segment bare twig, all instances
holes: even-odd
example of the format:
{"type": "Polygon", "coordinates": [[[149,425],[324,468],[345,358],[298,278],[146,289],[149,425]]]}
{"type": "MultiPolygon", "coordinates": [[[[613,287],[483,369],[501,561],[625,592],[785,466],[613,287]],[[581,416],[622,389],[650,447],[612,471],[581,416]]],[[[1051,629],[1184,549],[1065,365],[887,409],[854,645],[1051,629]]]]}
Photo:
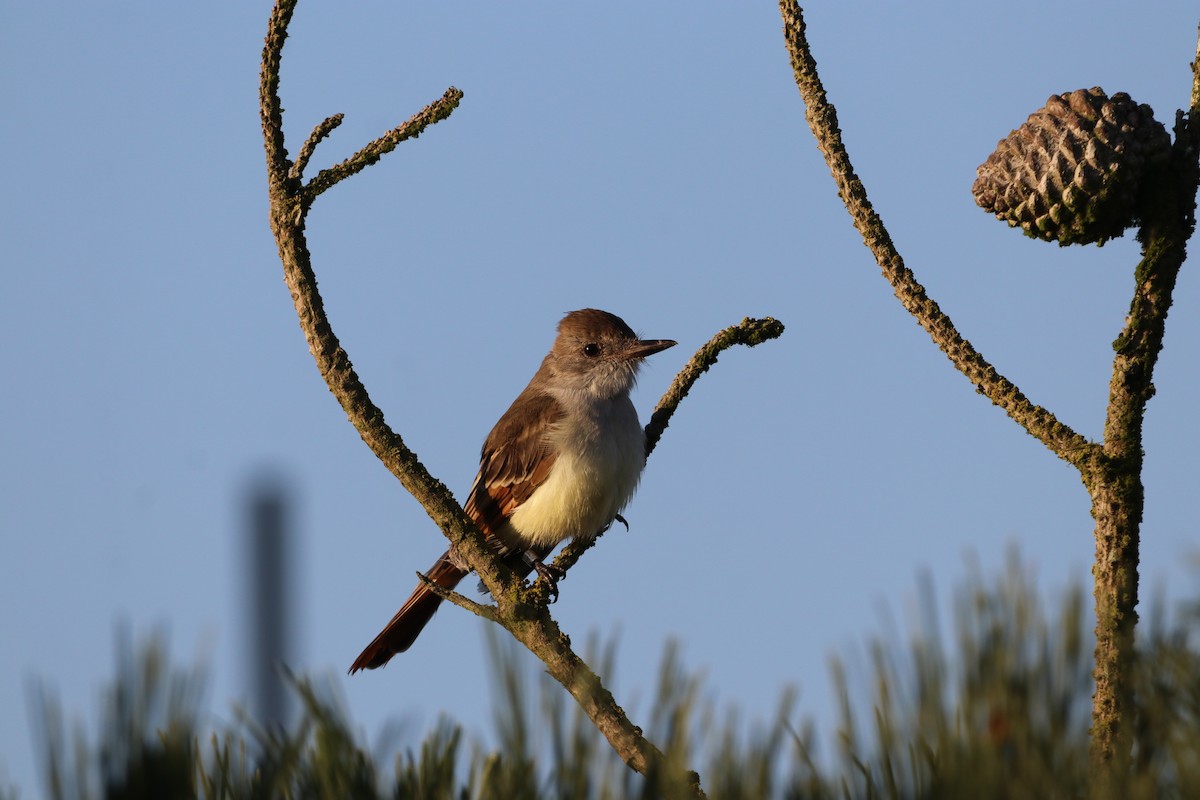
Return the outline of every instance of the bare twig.
{"type": "Polygon", "coordinates": [[[407,139],[416,138],[429,126],[447,118],[460,103],[464,93],[451,86],[440,99],[432,103],[405,122],[370,143],[349,158],[335,166],[321,171],[304,187],[303,193],[306,205],[310,205],[317,196],[337,183],[359,172],[378,161],[383,156],[407,139]]]}
{"type": "Polygon", "coordinates": [[[289,177],[298,180],[303,177],[303,173],[318,144],[343,122],[344,115],[339,113],[328,117],[316,126],[308,138],[304,143],[292,167],[289,171],[289,177]]]}
{"type": "Polygon", "coordinates": [[[417,571],[417,577],[423,585],[440,598],[468,611],[477,616],[493,622],[499,622],[495,606],[478,603],[455,591],[442,586],[429,578],[424,574],[417,571]]]}
{"type": "Polygon", "coordinates": [[[955,366],[977,389],[1059,457],[1080,468],[1099,453],[1099,446],[1089,442],[1043,407],[1031,403],[1013,383],[1000,374],[959,332],[905,265],[882,220],[869,202],[865,188],[855,173],[841,137],[835,108],[828,100],[806,37],[802,11],[795,0],[780,0],[786,42],[796,81],[806,108],[806,118],[837,184],[839,194],[858,229],[901,303],[916,319],[955,366]]]}

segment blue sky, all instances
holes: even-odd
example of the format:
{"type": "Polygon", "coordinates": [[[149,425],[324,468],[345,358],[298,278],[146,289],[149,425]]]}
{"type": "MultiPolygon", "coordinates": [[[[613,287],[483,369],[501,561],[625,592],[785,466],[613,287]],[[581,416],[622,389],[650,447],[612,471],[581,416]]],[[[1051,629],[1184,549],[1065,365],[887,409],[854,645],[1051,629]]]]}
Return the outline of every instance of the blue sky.
{"type": "MultiPolygon", "coordinates": [[[[648,466],[625,532],[615,531],[573,571],[554,613],[578,642],[591,633],[618,640],[617,698],[650,697],[665,642],[674,639],[714,700],[769,718],[785,685],[800,686],[800,714],[830,720],[828,658],[913,617],[918,573],[932,575],[945,615],[973,557],[993,573],[1014,544],[1048,593],[1088,580],[1092,546],[1088,499],[1077,475],[972,390],[897,303],[850,223],[804,122],[773,3],[479,5],[301,1],[284,54],[282,93],[292,154],[319,120],[342,111],[346,122],[317,152],[312,169],[336,162],[456,85],[466,97],[453,117],[319,199],[307,223],[318,278],[333,325],[375,401],[431,471],[462,497],[474,476],[481,439],[536,368],[564,311],[593,305],[619,314],[644,336],[681,342],[648,363],[635,398],[643,417],[694,349],[742,316],[776,316],[789,327],[781,341],[727,353],[686,400],[648,466]]],[[[213,714],[222,719],[246,692],[240,525],[246,483],[266,469],[286,478],[297,497],[297,669],[342,682],[353,718],[373,737],[390,718],[423,732],[444,712],[482,734],[491,724],[482,622],[445,608],[413,650],[381,671],[345,679],[344,669],[396,609],[445,542],[420,508],[370,455],[320,380],[298,328],[268,228],[256,75],[269,4],[120,2],[0,3],[0,141],[7,156],[1,199],[7,381],[0,397],[0,604],[0,777],[39,793],[25,696],[41,680],[90,723],[113,665],[115,626],[168,631],[176,659],[209,665],[213,714]]],[[[966,337],[1027,395],[1091,438],[1101,434],[1113,340],[1127,310],[1137,249],[1131,235],[1101,248],[1061,248],[1028,240],[973,206],[974,168],[1050,94],[1098,85],[1150,104],[1167,127],[1188,96],[1198,17],[1194,3],[1112,3],[880,4],[850,2],[806,8],[810,39],[856,166],[908,264],[966,337]]],[[[1190,263],[1181,275],[1147,421],[1142,596],[1196,594],[1200,285],[1190,263]]]]}

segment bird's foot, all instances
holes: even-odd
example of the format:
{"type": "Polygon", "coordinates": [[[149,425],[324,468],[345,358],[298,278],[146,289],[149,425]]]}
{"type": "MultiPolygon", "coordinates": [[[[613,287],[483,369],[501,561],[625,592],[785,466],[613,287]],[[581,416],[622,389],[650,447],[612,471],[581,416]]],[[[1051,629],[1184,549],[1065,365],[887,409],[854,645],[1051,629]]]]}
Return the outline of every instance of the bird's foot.
{"type": "Polygon", "coordinates": [[[616,514],[613,520],[610,520],[596,535],[595,539],[606,533],[611,527],[614,522],[619,522],[624,525],[627,531],[629,531],[629,525],[626,519],[621,514],[616,514]]]}
{"type": "Polygon", "coordinates": [[[566,572],[559,568],[545,563],[540,559],[536,558],[532,558],[531,563],[534,570],[538,573],[539,579],[546,582],[548,589],[548,601],[552,603],[556,602],[559,596],[558,581],[565,578],[566,572]]]}

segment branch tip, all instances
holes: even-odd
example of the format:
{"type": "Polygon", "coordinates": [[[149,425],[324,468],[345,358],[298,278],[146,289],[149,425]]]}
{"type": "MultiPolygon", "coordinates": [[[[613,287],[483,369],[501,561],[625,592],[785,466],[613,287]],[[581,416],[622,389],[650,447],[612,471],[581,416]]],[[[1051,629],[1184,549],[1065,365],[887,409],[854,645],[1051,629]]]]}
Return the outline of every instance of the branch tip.
{"type": "Polygon", "coordinates": [[[700,348],[676,376],[672,384],[657,404],[645,431],[647,456],[652,453],[679,404],[702,374],[715,364],[721,352],[738,344],[752,347],[782,335],[785,326],[779,321],[770,317],[759,319],[746,317],[737,325],[728,327],[719,332],[700,348]]]}
{"type": "Polygon", "coordinates": [[[423,585],[440,598],[483,618],[493,622],[497,621],[497,610],[494,606],[478,603],[451,589],[446,588],[438,584],[424,574],[418,571],[416,574],[419,580],[423,585]]]}
{"type": "Polygon", "coordinates": [[[289,171],[289,177],[295,180],[302,178],[303,172],[310,160],[318,144],[343,122],[345,114],[337,113],[327,118],[317,125],[304,143],[292,167],[289,171]]]}
{"type": "Polygon", "coordinates": [[[425,129],[449,117],[459,105],[463,97],[462,91],[453,86],[448,88],[441,98],[431,103],[403,123],[370,143],[341,163],[321,171],[302,188],[307,207],[324,191],[375,163],[405,140],[418,138],[425,129]]]}

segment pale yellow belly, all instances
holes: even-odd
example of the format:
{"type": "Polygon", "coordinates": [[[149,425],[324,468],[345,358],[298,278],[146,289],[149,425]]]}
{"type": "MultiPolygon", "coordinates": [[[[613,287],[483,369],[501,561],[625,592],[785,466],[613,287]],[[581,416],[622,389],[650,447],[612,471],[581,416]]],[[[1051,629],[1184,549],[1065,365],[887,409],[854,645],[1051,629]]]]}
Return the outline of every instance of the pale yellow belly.
{"type": "Polygon", "coordinates": [[[596,465],[577,458],[560,456],[545,483],[513,513],[509,521],[525,547],[544,546],[551,547],[569,538],[591,538],[612,521],[630,499],[636,487],[640,469],[612,469],[601,472],[596,465]]]}

